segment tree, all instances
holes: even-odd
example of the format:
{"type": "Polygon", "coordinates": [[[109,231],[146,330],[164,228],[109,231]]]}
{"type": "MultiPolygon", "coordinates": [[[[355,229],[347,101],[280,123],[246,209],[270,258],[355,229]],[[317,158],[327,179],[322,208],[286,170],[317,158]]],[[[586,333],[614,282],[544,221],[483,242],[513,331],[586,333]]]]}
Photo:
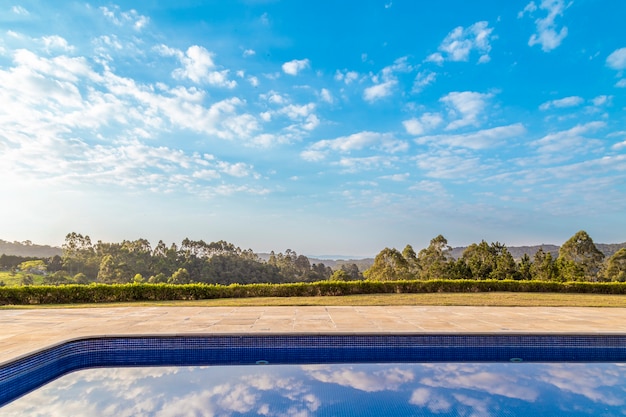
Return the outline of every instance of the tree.
{"type": "Polygon", "coordinates": [[[69,273],[71,275],[81,272],[86,274],[89,278],[95,278],[98,272],[100,260],[96,255],[96,252],[89,236],[85,236],[73,232],[66,235],[65,242],[62,246],[63,250],[63,265],[69,273]]]}
{"type": "Polygon", "coordinates": [[[495,253],[486,241],[482,240],[479,245],[474,243],[467,247],[463,253],[462,258],[470,269],[472,279],[488,279],[492,271],[495,269],[496,265],[495,253]]]}
{"type": "Polygon", "coordinates": [[[448,275],[448,271],[452,258],[449,254],[451,249],[445,237],[441,235],[439,235],[433,239],[432,238],[428,247],[420,251],[417,257],[417,262],[420,279],[437,279],[446,278],[448,275]]]}
{"type": "Polygon", "coordinates": [[[351,279],[350,275],[345,271],[343,269],[339,269],[339,270],[334,271],[330,278],[328,278],[332,281],[350,281],[351,279]]]}
{"type": "Polygon", "coordinates": [[[353,280],[361,280],[364,278],[362,273],[359,270],[358,266],[354,263],[350,264],[342,264],[341,266],[341,270],[342,270],[348,274],[350,278],[348,279],[353,280]]]}
{"type": "MultiPolygon", "coordinates": [[[[59,285],[64,284],[69,282],[70,278],[66,271],[57,271],[43,278],[43,283],[47,285],[59,285]]],[[[84,274],[80,274],[80,275],[84,276],[84,274]]]]}
{"type": "Polygon", "coordinates": [[[545,253],[541,247],[535,254],[533,260],[530,270],[532,278],[537,280],[546,281],[550,281],[557,280],[559,276],[557,267],[552,257],[552,253],[545,253]]]}
{"type": "Polygon", "coordinates": [[[408,262],[398,250],[394,248],[385,248],[375,257],[374,262],[370,268],[364,272],[365,279],[380,281],[408,279],[408,262]]]}
{"type": "Polygon", "coordinates": [[[473,279],[518,279],[519,275],[515,261],[505,245],[498,242],[487,244],[484,240],[479,244],[472,244],[463,253],[462,258],[470,269],[471,273],[473,279]]]}
{"type": "Polygon", "coordinates": [[[604,278],[610,281],[618,281],[622,282],[626,281],[626,248],[621,248],[608,259],[606,266],[603,272],[604,278]]]}
{"type": "Polygon", "coordinates": [[[168,283],[179,284],[184,284],[189,283],[190,279],[190,278],[189,274],[187,270],[183,268],[179,268],[168,280],[168,283]]]}
{"type": "Polygon", "coordinates": [[[518,265],[519,277],[523,280],[531,280],[532,278],[532,273],[531,271],[532,267],[532,263],[530,257],[525,252],[518,265]]]}
{"type": "Polygon", "coordinates": [[[520,279],[520,275],[513,257],[504,244],[499,244],[497,241],[496,244],[492,244],[496,259],[495,269],[491,272],[490,277],[492,279],[520,279]]]}
{"type": "Polygon", "coordinates": [[[406,262],[406,270],[407,278],[417,278],[418,272],[419,274],[417,255],[412,246],[407,244],[403,250],[402,255],[406,262]]]}
{"type": "Polygon", "coordinates": [[[108,254],[103,256],[100,265],[99,271],[97,276],[97,280],[104,283],[125,283],[130,282],[135,273],[124,263],[118,263],[113,255],[108,254]]]}
{"type": "Polygon", "coordinates": [[[559,268],[563,276],[567,280],[579,280],[583,279],[594,280],[596,279],[604,257],[603,253],[598,250],[590,236],[584,231],[579,231],[563,244],[559,250],[558,261],[559,268]]]}

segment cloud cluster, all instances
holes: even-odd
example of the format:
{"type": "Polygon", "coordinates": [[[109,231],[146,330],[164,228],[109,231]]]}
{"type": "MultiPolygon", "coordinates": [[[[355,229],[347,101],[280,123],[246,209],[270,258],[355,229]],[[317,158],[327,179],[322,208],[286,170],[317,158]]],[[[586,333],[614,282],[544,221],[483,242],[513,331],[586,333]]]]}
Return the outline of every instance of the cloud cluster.
{"type": "Polygon", "coordinates": [[[479,21],[466,28],[460,26],[454,29],[447,35],[439,46],[439,51],[430,55],[426,58],[426,62],[433,62],[441,65],[445,61],[468,61],[470,57],[471,52],[475,51],[479,54],[478,63],[485,63],[490,61],[489,53],[491,50],[491,44],[493,28],[490,28],[487,21],[479,21]]]}
{"type": "Polygon", "coordinates": [[[104,6],[99,8],[103,15],[116,25],[121,26],[126,24],[130,24],[135,31],[139,31],[145,27],[149,23],[150,19],[147,17],[139,14],[136,10],[132,9],[123,13],[118,6],[113,6],[112,8],[104,7],[104,6]]]}
{"type": "Polygon", "coordinates": [[[282,69],[284,73],[289,75],[296,76],[301,71],[310,67],[310,62],[307,58],[302,60],[294,60],[286,62],[282,65],[282,69]]]}
{"type": "Polygon", "coordinates": [[[216,86],[229,88],[233,88],[237,86],[237,82],[233,80],[228,79],[229,70],[216,70],[216,65],[213,60],[214,54],[210,52],[203,47],[196,45],[192,45],[184,52],[180,50],[168,47],[165,45],[160,45],[154,49],[164,56],[173,56],[177,58],[184,67],[173,70],[172,76],[177,79],[188,79],[197,84],[205,83],[216,86]]]}
{"type": "Polygon", "coordinates": [[[397,59],[396,59],[392,65],[386,67],[378,74],[370,76],[374,84],[363,91],[363,99],[368,102],[372,103],[378,100],[392,95],[394,88],[398,85],[398,81],[396,77],[396,73],[406,73],[412,71],[412,67],[408,62],[408,57],[402,57],[397,59]]]}
{"type": "Polygon", "coordinates": [[[548,110],[552,108],[559,108],[574,107],[578,106],[584,102],[584,98],[577,96],[566,97],[561,99],[557,99],[542,103],[538,108],[543,111],[548,110]]]}
{"type": "Polygon", "coordinates": [[[487,101],[494,96],[490,93],[481,93],[468,91],[462,92],[452,92],[441,98],[440,101],[445,104],[448,108],[449,117],[455,119],[446,126],[446,130],[453,130],[467,126],[478,126],[481,122],[479,118],[482,114],[487,104],[487,101]]]}
{"type": "Polygon", "coordinates": [[[549,52],[559,46],[568,34],[568,30],[565,25],[559,29],[556,23],[556,18],[563,15],[564,11],[568,8],[571,3],[565,4],[565,0],[542,0],[538,7],[534,0],[527,4],[523,10],[517,15],[520,18],[527,14],[531,16],[539,9],[548,14],[544,17],[535,19],[536,29],[536,33],[529,37],[528,46],[541,45],[543,52],[549,52]]]}
{"type": "Polygon", "coordinates": [[[364,169],[368,167],[384,164],[389,160],[387,156],[379,155],[371,156],[371,153],[376,153],[390,154],[406,152],[408,149],[408,143],[398,139],[393,135],[389,133],[382,133],[367,131],[357,133],[333,139],[321,140],[314,143],[301,152],[301,156],[304,160],[312,162],[319,162],[331,156],[363,151],[370,156],[357,158],[359,159],[341,157],[339,164],[352,171],[358,166],[364,169]]]}
{"type": "MultiPolygon", "coordinates": [[[[618,77],[621,77],[623,75],[623,71],[626,70],[626,47],[624,48],[620,48],[614,51],[607,57],[606,61],[606,65],[614,70],[618,71],[618,77]]],[[[626,88],[626,78],[622,78],[614,86],[621,88],[626,88]]]]}

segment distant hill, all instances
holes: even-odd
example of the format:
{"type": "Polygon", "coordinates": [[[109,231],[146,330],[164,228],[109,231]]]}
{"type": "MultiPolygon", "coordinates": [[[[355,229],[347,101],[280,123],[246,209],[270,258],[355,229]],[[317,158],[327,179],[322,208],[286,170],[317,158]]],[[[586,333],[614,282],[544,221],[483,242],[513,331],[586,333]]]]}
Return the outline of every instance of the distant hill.
{"type": "MultiPolygon", "coordinates": [[[[558,256],[559,246],[554,245],[550,244],[540,244],[542,245],[527,246],[511,247],[507,246],[507,250],[510,252],[514,259],[518,260],[522,258],[525,253],[532,259],[535,254],[539,249],[543,249],[544,253],[549,253],[555,258],[558,256]]],[[[456,247],[452,249],[451,254],[454,259],[459,259],[467,248],[468,247],[456,247]]],[[[601,250],[597,244],[595,245],[601,250]]]]}
{"type": "MultiPolygon", "coordinates": [[[[558,254],[560,247],[552,244],[540,244],[542,245],[512,247],[507,246],[508,251],[510,252],[514,259],[518,260],[522,258],[525,253],[532,259],[537,251],[541,248],[544,252],[549,253],[555,258],[558,257],[558,254]]],[[[611,256],[620,249],[626,247],[626,242],[621,243],[611,244],[595,243],[596,247],[607,257],[611,256]]],[[[452,249],[451,255],[456,259],[460,258],[463,252],[468,247],[457,247],[452,249]]]]}
{"type": "Polygon", "coordinates": [[[9,242],[0,239],[0,254],[17,256],[30,257],[45,258],[52,257],[56,255],[62,256],[62,249],[58,247],[54,247],[47,245],[37,245],[29,241],[21,242],[9,242]]]}

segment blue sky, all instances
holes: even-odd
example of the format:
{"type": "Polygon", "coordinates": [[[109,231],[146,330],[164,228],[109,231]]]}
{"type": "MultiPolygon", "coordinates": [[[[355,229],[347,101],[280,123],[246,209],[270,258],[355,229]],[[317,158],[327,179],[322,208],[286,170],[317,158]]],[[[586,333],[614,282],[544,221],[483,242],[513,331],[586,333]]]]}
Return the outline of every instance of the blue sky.
{"type": "Polygon", "coordinates": [[[105,241],[144,238],[178,243],[183,239],[224,240],[259,252],[290,249],[309,255],[338,254],[370,257],[385,247],[423,246],[440,233],[455,247],[485,240],[516,244],[562,243],[581,228],[597,242],[624,242],[626,232],[626,2],[616,0],[481,1],[471,5],[462,0],[418,1],[204,1],[80,2],[54,1],[2,2],[0,17],[0,193],[0,239],[59,244],[71,230],[105,241]]]}

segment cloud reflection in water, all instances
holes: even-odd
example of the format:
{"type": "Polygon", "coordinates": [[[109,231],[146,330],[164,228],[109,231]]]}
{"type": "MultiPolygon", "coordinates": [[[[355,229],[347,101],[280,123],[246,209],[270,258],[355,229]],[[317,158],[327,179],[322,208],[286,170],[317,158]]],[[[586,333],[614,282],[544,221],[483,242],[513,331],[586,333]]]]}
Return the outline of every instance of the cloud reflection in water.
{"type": "Polygon", "coordinates": [[[121,368],[82,370],[58,379],[0,409],[0,417],[26,416],[43,417],[87,416],[142,417],[255,416],[275,417],[286,416],[306,417],[320,415],[361,415],[366,412],[382,416],[417,415],[499,416],[504,415],[626,415],[626,366],[622,364],[594,363],[541,364],[479,363],[424,363],[420,364],[358,364],[185,367],[121,368]]]}

